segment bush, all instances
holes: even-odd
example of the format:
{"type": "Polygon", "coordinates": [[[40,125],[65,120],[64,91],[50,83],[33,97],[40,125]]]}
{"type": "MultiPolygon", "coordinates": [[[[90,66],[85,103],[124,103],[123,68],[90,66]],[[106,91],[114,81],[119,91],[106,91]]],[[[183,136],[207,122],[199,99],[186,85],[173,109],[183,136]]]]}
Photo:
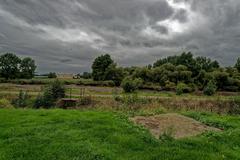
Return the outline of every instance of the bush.
{"type": "Polygon", "coordinates": [[[35,98],[34,106],[32,106],[36,109],[40,109],[38,108],[44,107],[45,103],[44,105],[44,99],[42,95],[38,95],[36,99],[35,98]]]}
{"type": "Polygon", "coordinates": [[[40,95],[36,98],[34,106],[36,108],[44,107],[45,108],[49,108],[53,107],[58,99],[66,97],[65,96],[65,89],[63,85],[59,80],[55,80],[54,82],[50,84],[47,88],[45,88],[43,95],[40,95]]]}
{"type": "Polygon", "coordinates": [[[239,115],[240,113],[240,98],[238,97],[234,97],[231,102],[231,107],[229,111],[229,114],[235,115],[239,115]]]}
{"type": "Polygon", "coordinates": [[[23,92],[21,89],[20,91],[17,99],[13,100],[13,105],[14,103],[15,107],[19,108],[23,108],[27,107],[27,101],[29,97],[27,93],[28,92],[23,92]]]}
{"type": "Polygon", "coordinates": [[[0,109],[6,108],[7,109],[13,108],[12,104],[6,99],[0,99],[0,109]]]}
{"type": "Polygon", "coordinates": [[[165,87],[164,87],[166,91],[172,91],[176,89],[176,84],[174,82],[166,81],[165,83],[165,87]]]}
{"type": "Polygon", "coordinates": [[[183,93],[187,93],[191,92],[191,88],[189,87],[184,83],[179,83],[176,88],[176,94],[178,95],[182,95],[183,93]]]}
{"type": "Polygon", "coordinates": [[[215,82],[211,81],[209,82],[208,83],[206,87],[205,86],[203,93],[204,91],[204,95],[211,96],[215,94],[217,90],[217,87],[215,82]]]}
{"type": "Polygon", "coordinates": [[[143,81],[141,79],[137,78],[133,79],[132,77],[126,77],[122,82],[121,87],[122,85],[123,90],[127,93],[131,93],[137,90],[143,83],[143,81]]]}
{"type": "Polygon", "coordinates": [[[57,77],[56,73],[52,72],[51,71],[48,75],[48,78],[57,78],[57,77]]]}

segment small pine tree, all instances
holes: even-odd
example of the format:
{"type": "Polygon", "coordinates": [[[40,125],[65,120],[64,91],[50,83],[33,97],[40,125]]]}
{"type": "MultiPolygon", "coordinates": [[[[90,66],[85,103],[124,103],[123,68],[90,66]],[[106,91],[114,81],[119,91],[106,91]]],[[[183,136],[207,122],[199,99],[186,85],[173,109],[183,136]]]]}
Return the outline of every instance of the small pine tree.
{"type": "Polygon", "coordinates": [[[54,82],[47,87],[45,89],[43,95],[40,95],[36,98],[34,106],[36,108],[41,108],[39,107],[48,108],[54,107],[57,100],[65,97],[65,89],[63,85],[59,80],[55,80],[54,82]]]}
{"type": "Polygon", "coordinates": [[[215,82],[213,81],[209,81],[205,88],[204,89],[204,95],[211,96],[215,94],[217,90],[217,87],[215,82]]]}
{"type": "Polygon", "coordinates": [[[27,104],[28,96],[27,92],[25,92],[21,90],[20,91],[18,97],[18,98],[13,101],[13,104],[18,108],[23,108],[27,107],[27,104]]]}

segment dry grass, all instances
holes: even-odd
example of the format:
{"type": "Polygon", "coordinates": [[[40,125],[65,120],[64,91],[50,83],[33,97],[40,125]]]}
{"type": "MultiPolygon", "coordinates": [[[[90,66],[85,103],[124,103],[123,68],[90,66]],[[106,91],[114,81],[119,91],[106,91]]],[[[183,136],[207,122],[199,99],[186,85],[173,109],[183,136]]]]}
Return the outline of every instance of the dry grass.
{"type": "Polygon", "coordinates": [[[161,114],[163,115],[151,116],[149,117],[139,116],[129,119],[138,125],[142,125],[148,129],[149,129],[152,134],[157,138],[166,133],[170,134],[175,138],[182,138],[194,136],[201,134],[208,131],[220,131],[220,129],[215,128],[207,126],[193,119],[177,114],[161,114]]]}

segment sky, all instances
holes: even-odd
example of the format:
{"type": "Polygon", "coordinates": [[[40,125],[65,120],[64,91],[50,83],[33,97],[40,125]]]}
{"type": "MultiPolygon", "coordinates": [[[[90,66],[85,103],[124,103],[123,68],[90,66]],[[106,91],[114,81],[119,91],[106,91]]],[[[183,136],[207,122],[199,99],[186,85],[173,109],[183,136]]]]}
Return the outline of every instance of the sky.
{"type": "Polygon", "coordinates": [[[190,51],[196,56],[205,56],[219,61],[222,65],[226,66],[233,65],[240,56],[240,0],[0,0],[0,53],[13,52],[22,57],[32,57],[36,62],[38,66],[37,73],[57,72],[66,73],[80,73],[86,71],[90,71],[94,58],[102,54],[109,53],[116,62],[122,66],[142,66],[154,63],[158,59],[168,56],[179,54],[185,51],[190,51]]]}

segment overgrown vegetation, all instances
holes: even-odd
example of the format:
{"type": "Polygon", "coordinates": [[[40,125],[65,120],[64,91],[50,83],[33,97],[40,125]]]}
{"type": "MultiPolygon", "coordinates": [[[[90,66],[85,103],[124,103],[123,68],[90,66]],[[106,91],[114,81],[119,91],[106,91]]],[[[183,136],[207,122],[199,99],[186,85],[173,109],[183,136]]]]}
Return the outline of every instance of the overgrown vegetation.
{"type": "Polygon", "coordinates": [[[93,77],[95,81],[104,80],[110,80],[114,81],[117,86],[127,77],[131,76],[133,80],[136,79],[141,79],[143,82],[142,87],[146,86],[150,83],[161,86],[163,90],[175,90],[180,89],[176,86],[183,86],[185,84],[184,88],[188,88],[188,92],[192,92],[197,89],[202,90],[207,87],[208,83],[211,82],[216,83],[217,90],[228,91],[234,91],[232,92],[240,91],[240,78],[239,65],[240,61],[239,59],[234,67],[220,67],[219,63],[208,58],[204,57],[194,57],[192,53],[183,53],[178,56],[171,56],[159,60],[152,65],[148,65],[147,67],[126,67],[128,68],[117,67],[117,66],[108,54],[98,57],[94,62],[92,67],[93,71],[93,77]]]}

